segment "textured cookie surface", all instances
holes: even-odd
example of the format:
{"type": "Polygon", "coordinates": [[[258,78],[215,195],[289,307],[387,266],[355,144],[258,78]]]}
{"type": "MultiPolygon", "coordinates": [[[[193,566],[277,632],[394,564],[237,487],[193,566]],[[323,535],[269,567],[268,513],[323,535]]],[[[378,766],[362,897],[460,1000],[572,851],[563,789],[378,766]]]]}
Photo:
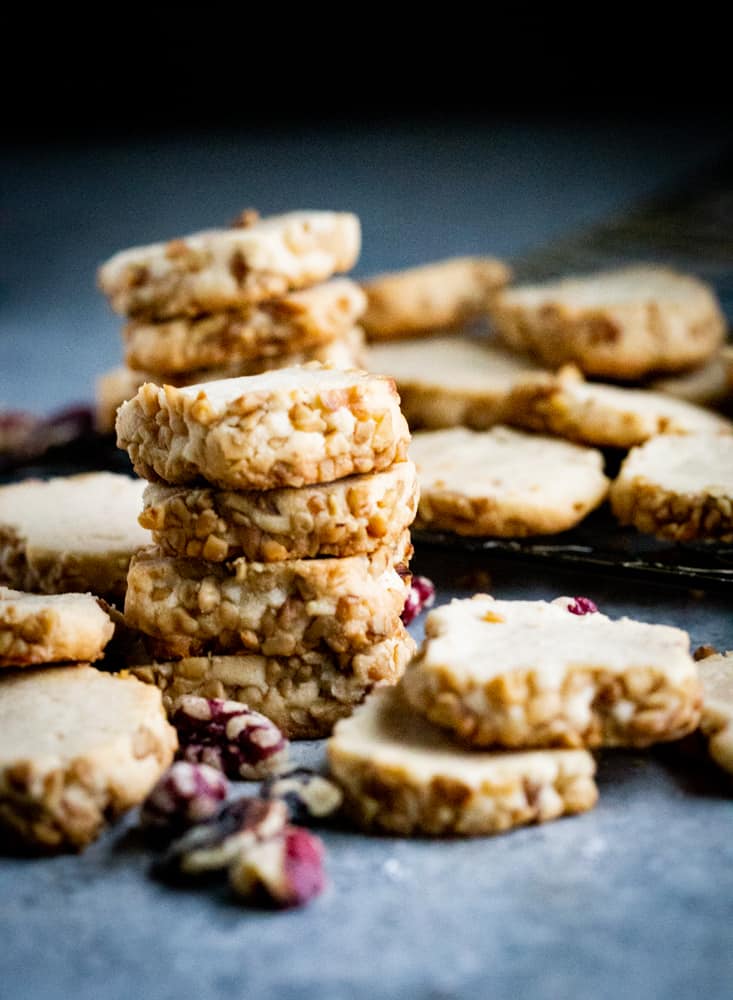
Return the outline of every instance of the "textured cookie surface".
{"type": "Polygon", "coordinates": [[[355,371],[345,372],[314,364],[254,376],[180,388],[146,384],[119,411],[117,421],[118,446],[126,448],[138,473],[148,479],[184,485],[202,478],[219,487],[267,489],[332,481],[352,474],[379,471],[406,457],[409,433],[392,380],[355,371]]]}
{"type": "Polygon", "coordinates": [[[631,448],[658,434],[669,433],[681,434],[705,430],[733,430],[733,424],[725,418],[686,401],[662,393],[583,381],[573,369],[566,369],[556,375],[546,374],[519,379],[512,389],[506,407],[505,422],[528,429],[554,434],[577,442],[604,447],[631,448]]]}
{"type": "Polygon", "coordinates": [[[733,392],[728,380],[728,363],[725,351],[721,351],[700,367],[687,372],[655,379],[648,384],[648,388],[693,403],[704,406],[712,406],[724,402],[733,392]]]}
{"type": "Polygon", "coordinates": [[[381,546],[393,546],[413,521],[417,510],[418,490],[416,471],[413,462],[399,462],[383,472],[351,477],[324,484],[264,491],[219,491],[209,488],[168,487],[150,483],[144,494],[145,508],[140,517],[141,524],[152,532],[153,539],[166,554],[218,562],[243,557],[252,561],[270,562],[319,556],[343,556],[372,552],[381,546]]]}
{"type": "Polygon", "coordinates": [[[733,434],[700,433],[681,436],[665,435],[656,437],[632,451],[622,464],[618,477],[611,486],[610,497],[613,512],[621,523],[634,525],[639,531],[681,541],[700,539],[733,542],[733,434]]]}
{"type": "Polygon", "coordinates": [[[346,807],[358,824],[368,830],[380,830],[398,834],[459,835],[490,834],[592,808],[597,799],[594,759],[584,750],[549,750],[519,753],[487,752],[463,749],[409,708],[399,688],[384,688],[372,693],[352,717],[338,722],[327,748],[331,772],[344,791],[346,807]]]}
{"type": "Polygon", "coordinates": [[[656,371],[679,371],[699,365],[712,356],[723,340],[725,321],[712,289],[700,280],[662,267],[638,266],[536,285],[518,286],[498,293],[491,306],[491,315],[498,332],[511,346],[528,351],[553,369],[571,361],[588,374],[621,379],[634,379],[656,371]]]}
{"type": "Polygon", "coordinates": [[[578,614],[575,599],[560,598],[555,601],[496,601],[485,594],[466,600],[455,600],[428,613],[425,641],[404,679],[405,694],[413,707],[469,745],[510,747],[627,745],[642,746],[683,737],[698,725],[701,695],[696,665],[689,653],[689,636],[679,629],[625,619],[613,620],[599,613],[578,614]]]}
{"type": "Polygon", "coordinates": [[[512,354],[501,346],[476,339],[456,337],[427,337],[376,345],[370,348],[367,359],[369,370],[394,378],[400,395],[402,410],[411,428],[439,428],[461,426],[484,429],[501,421],[510,390],[516,379],[538,369],[524,357],[512,354]]]}
{"type": "Polygon", "coordinates": [[[228,310],[200,317],[184,318],[156,323],[133,322],[125,329],[126,361],[130,368],[168,376],[275,356],[302,352],[346,335],[354,326],[365,305],[365,297],[359,286],[347,279],[340,279],[238,310],[228,310]]]}
{"type": "Polygon", "coordinates": [[[360,224],[354,214],[317,211],[288,213],[225,230],[209,230],[164,243],[133,248],[118,253],[100,268],[98,277],[101,288],[116,311],[130,316],[161,319],[185,315],[195,315],[256,303],[330,278],[333,274],[348,270],[356,263],[360,249],[360,224]]]}
{"type": "Polygon", "coordinates": [[[362,649],[395,634],[406,597],[407,584],[393,566],[409,558],[408,541],[404,538],[393,551],[385,547],[369,555],[256,563],[240,559],[224,564],[165,557],[153,548],[138,555],[131,563],[125,607],[126,623],[153,638],[157,657],[196,656],[204,652],[228,653],[246,651],[283,656],[297,655],[312,649],[329,648],[337,652],[362,649]]]}
{"type": "Polygon", "coordinates": [[[733,775],[733,651],[708,657],[698,662],[704,700],[701,722],[701,729],[708,741],[709,752],[718,765],[733,775]]]}
{"type": "Polygon", "coordinates": [[[165,719],[160,692],[132,678],[118,678],[85,665],[11,673],[0,683],[0,826],[31,849],[80,849],[97,836],[106,820],[141,802],[172,759],[177,743],[175,731],[165,719]]]}
{"type": "Polygon", "coordinates": [[[412,439],[410,453],[417,466],[420,486],[420,499],[415,528],[452,531],[462,535],[516,537],[562,531],[575,525],[604,499],[608,488],[601,452],[549,438],[526,434],[503,427],[496,427],[489,431],[479,432],[458,428],[448,430],[418,432],[412,439]]]}
{"type": "Polygon", "coordinates": [[[224,366],[208,368],[175,375],[163,376],[119,366],[97,377],[95,388],[95,427],[101,434],[114,432],[117,411],[123,403],[135,396],[139,388],[148,381],[160,386],[165,383],[178,387],[231,378],[254,375],[273,370],[301,365],[314,361],[344,369],[364,367],[365,356],[363,331],[358,327],[354,327],[345,335],[295,354],[275,355],[224,366]]]}
{"type": "Polygon", "coordinates": [[[489,301],[497,291],[508,282],[511,272],[505,264],[494,258],[465,257],[451,259],[378,276],[364,283],[368,303],[363,324],[370,339],[397,338],[428,330],[453,327],[486,313],[489,301]]]}
{"type": "Polygon", "coordinates": [[[318,739],[329,735],[336,721],[350,714],[353,709],[375,685],[382,683],[394,684],[401,676],[415,649],[414,642],[401,624],[393,636],[359,652],[340,654],[315,650],[293,657],[267,657],[257,654],[187,658],[135,667],[132,672],[142,680],[155,684],[161,689],[165,706],[170,712],[180,697],[190,694],[211,698],[225,698],[242,702],[272,719],[290,739],[318,739]]]}
{"type": "Polygon", "coordinates": [[[114,631],[113,622],[91,594],[75,594],[41,595],[25,593],[0,586],[0,667],[18,667],[36,664],[69,661],[93,661],[100,658],[114,631]]]}
{"type": "Polygon", "coordinates": [[[150,535],[137,523],[145,484],[128,476],[99,472],[45,480],[28,480],[0,488],[0,582],[20,590],[43,593],[88,592],[119,599],[124,595],[127,571],[132,553],[150,542],[150,535]]]}

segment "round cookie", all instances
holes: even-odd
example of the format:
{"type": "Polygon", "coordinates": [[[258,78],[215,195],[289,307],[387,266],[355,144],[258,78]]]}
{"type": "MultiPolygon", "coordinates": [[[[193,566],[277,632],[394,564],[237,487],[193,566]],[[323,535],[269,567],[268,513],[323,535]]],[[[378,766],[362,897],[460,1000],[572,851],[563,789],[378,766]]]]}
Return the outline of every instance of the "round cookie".
{"type": "Polygon", "coordinates": [[[293,657],[267,657],[259,654],[219,655],[188,658],[133,667],[132,672],[140,679],[158,686],[162,691],[164,704],[170,713],[182,696],[191,694],[211,698],[223,698],[243,702],[253,709],[266,715],[291,739],[320,739],[330,735],[335,722],[351,713],[369,691],[379,684],[394,684],[401,676],[415,649],[414,641],[400,623],[393,636],[360,651],[338,654],[328,651],[311,651],[293,657]]]}
{"type": "Polygon", "coordinates": [[[157,323],[132,322],[124,331],[126,364],[131,368],[154,373],[165,378],[201,369],[227,366],[307,351],[346,336],[356,323],[365,306],[365,297],[358,285],[347,279],[339,279],[254,305],[197,317],[183,318],[157,323]]]}
{"type": "Polygon", "coordinates": [[[372,693],[351,717],[338,723],[327,747],[330,772],[344,792],[345,807],[357,824],[367,830],[402,835],[426,834],[432,836],[494,834],[534,822],[540,822],[591,809],[597,800],[593,757],[583,750],[549,750],[519,753],[483,752],[461,748],[435,727],[411,711],[399,688],[383,688],[372,693]]]}
{"type": "Polygon", "coordinates": [[[700,365],[713,355],[722,342],[726,327],[724,317],[712,288],[698,279],[660,266],[636,266],[534,285],[516,286],[499,292],[489,307],[496,331],[512,347],[527,351],[551,369],[572,362],[587,374],[623,380],[637,379],[656,372],[678,372],[700,365]]]}
{"type": "Polygon", "coordinates": [[[0,668],[69,661],[94,661],[101,658],[105,647],[114,634],[114,624],[93,595],[72,593],[55,595],[38,595],[25,593],[0,586],[0,668]]]}
{"type": "Polygon", "coordinates": [[[426,337],[395,343],[376,344],[369,349],[367,363],[370,370],[394,378],[400,395],[402,411],[412,429],[424,428],[431,429],[465,426],[480,430],[501,422],[509,392],[516,379],[538,369],[527,359],[509,352],[500,345],[475,338],[454,337],[426,337]]]}
{"type": "Polygon", "coordinates": [[[209,563],[199,560],[169,558],[152,548],[140,553],[131,563],[125,607],[126,623],[153,638],[155,655],[165,659],[206,653],[260,652],[266,655],[289,656],[324,647],[340,652],[363,649],[393,635],[398,626],[410,583],[394,567],[406,563],[411,554],[408,531],[393,549],[384,546],[370,555],[255,563],[240,558],[230,563],[209,563]]]}
{"type": "Polygon", "coordinates": [[[621,524],[634,526],[641,532],[679,541],[703,540],[733,542],[733,434],[697,433],[683,436],[662,435],[631,451],[623,463],[618,476],[611,486],[610,499],[613,512],[621,524]]]}
{"type": "Polygon", "coordinates": [[[681,738],[698,726],[701,694],[696,666],[690,654],[688,634],[676,628],[641,623],[626,618],[614,621],[597,612],[587,612],[582,601],[562,597],[550,603],[539,601],[496,601],[486,594],[454,601],[428,613],[424,643],[403,679],[404,693],[414,708],[470,746],[543,747],[643,746],[681,738]]]}
{"type": "Polygon", "coordinates": [[[358,260],[361,239],[359,220],[354,214],[323,211],[302,211],[260,219],[248,212],[232,229],[206,231],[161,243],[124,250],[107,261],[98,272],[99,284],[115,311],[129,316],[156,319],[198,315],[253,304],[326,280],[336,273],[349,270],[358,260]]]}
{"type": "Polygon", "coordinates": [[[454,327],[486,314],[489,302],[495,293],[509,281],[512,271],[502,262],[494,258],[464,257],[436,262],[413,268],[377,276],[363,283],[368,302],[363,322],[369,338],[373,340],[400,338],[429,330],[454,327]]]}
{"type": "Polygon", "coordinates": [[[414,528],[477,536],[521,537],[559,532],[574,526],[604,500],[609,483],[603,472],[603,458],[600,452],[564,442],[515,431],[502,426],[489,431],[477,432],[459,428],[447,430],[418,432],[412,439],[410,454],[417,467],[421,496],[414,528]]]}
{"type": "Polygon", "coordinates": [[[222,562],[242,557],[255,563],[324,556],[345,556],[372,552],[381,546],[394,546],[414,519],[417,510],[418,488],[415,466],[410,461],[396,463],[384,472],[350,477],[325,484],[265,491],[219,491],[209,488],[168,487],[151,483],[146,489],[140,523],[152,532],[153,541],[168,555],[222,562]]]}
{"type": "Polygon", "coordinates": [[[532,376],[518,380],[510,392],[505,411],[505,422],[530,430],[553,434],[577,442],[600,447],[631,448],[658,434],[669,433],[682,434],[705,430],[714,431],[733,430],[733,423],[719,415],[681,399],[676,399],[662,393],[583,381],[578,372],[569,367],[556,375],[548,374],[532,376]]]}
{"type": "Polygon", "coordinates": [[[702,684],[704,701],[700,729],[708,741],[708,748],[711,756],[720,767],[733,774],[733,652],[712,655],[697,662],[702,684]]]}
{"type": "Polygon", "coordinates": [[[176,732],[165,718],[160,692],[132,678],[119,678],[85,665],[20,672],[3,678],[0,688],[0,828],[29,849],[59,850],[80,849],[97,837],[106,820],[141,802],[172,760],[177,743],[176,732]]]}
{"type": "Polygon", "coordinates": [[[43,593],[90,592],[116,600],[124,597],[128,566],[134,552],[150,543],[150,536],[138,523],[145,483],[127,476],[103,471],[46,480],[27,480],[0,488],[0,580],[18,590],[43,593]]]}
{"type": "Polygon", "coordinates": [[[154,481],[185,485],[201,478],[224,489],[267,489],[332,481],[349,475],[380,471],[405,458],[409,436],[393,380],[356,371],[345,372],[315,363],[305,366],[181,388],[144,384],[135,396],[120,408],[117,419],[118,444],[128,451],[138,474],[154,481]]]}
{"type": "Polygon", "coordinates": [[[688,372],[655,379],[648,383],[648,388],[701,406],[717,406],[733,395],[733,388],[728,381],[728,364],[725,351],[721,351],[700,367],[688,372]]]}

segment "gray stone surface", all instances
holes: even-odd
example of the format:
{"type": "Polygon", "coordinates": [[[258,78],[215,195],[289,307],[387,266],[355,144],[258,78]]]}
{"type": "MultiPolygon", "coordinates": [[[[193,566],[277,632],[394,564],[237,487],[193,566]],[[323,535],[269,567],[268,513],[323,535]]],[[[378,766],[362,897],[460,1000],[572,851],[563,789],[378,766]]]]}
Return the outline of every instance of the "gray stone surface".
{"type": "MultiPolygon", "coordinates": [[[[371,838],[343,830],[325,833],[331,888],[307,910],[283,913],[254,912],[233,901],[222,886],[177,892],[148,878],[150,856],[133,833],[134,815],[113,829],[81,856],[36,860],[0,858],[0,997],[4,1000],[222,1000],[308,997],[314,1000],[401,1000],[532,996],[541,1000],[730,997],[733,978],[733,803],[730,784],[709,765],[670,748],[647,754],[607,753],[600,756],[600,804],[591,814],[485,840],[440,842],[371,838]]],[[[507,127],[486,131],[389,131],[290,138],[227,137],[15,155],[6,161],[0,329],[0,402],[43,410],[89,395],[90,378],[119,358],[118,324],[93,289],[93,269],[106,255],[129,243],[167,236],[234,215],[246,203],[270,211],[300,205],[355,208],[365,220],[365,247],[361,274],[457,252],[516,253],[649,194],[714,155],[721,143],[714,131],[688,123],[685,127],[590,127],[569,131],[507,127]]],[[[498,563],[436,551],[418,551],[416,570],[435,576],[441,599],[476,589],[466,577],[478,569],[491,572],[493,593],[502,597],[553,597],[560,593],[589,594],[611,615],[628,614],[689,629],[694,642],[733,648],[730,601],[498,563]]],[[[323,746],[301,744],[295,758],[320,763],[323,746]]]]}

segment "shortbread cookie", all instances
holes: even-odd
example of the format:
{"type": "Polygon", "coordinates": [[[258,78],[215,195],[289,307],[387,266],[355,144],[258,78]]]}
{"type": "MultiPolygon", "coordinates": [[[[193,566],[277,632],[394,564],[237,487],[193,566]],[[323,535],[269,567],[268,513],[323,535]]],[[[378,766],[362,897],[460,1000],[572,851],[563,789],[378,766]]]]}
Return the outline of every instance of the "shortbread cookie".
{"type": "Polygon", "coordinates": [[[478,835],[498,833],[517,827],[591,809],[597,801],[594,758],[584,750],[547,750],[521,753],[487,752],[463,749],[411,710],[399,688],[384,688],[371,694],[353,716],[338,723],[327,748],[331,773],[343,789],[347,811],[362,828],[404,835],[478,835]]]}
{"type": "Polygon", "coordinates": [[[702,732],[707,739],[710,754],[717,764],[728,772],[733,773],[733,651],[703,658],[697,663],[702,684],[704,701],[700,726],[702,732]]]}
{"type": "Polygon", "coordinates": [[[97,377],[95,389],[95,428],[100,434],[114,433],[117,411],[123,403],[135,396],[139,388],[148,381],[158,385],[166,383],[178,387],[231,378],[254,375],[273,370],[292,367],[315,361],[341,369],[364,368],[366,358],[364,332],[358,327],[354,327],[343,336],[299,353],[267,357],[240,362],[229,366],[210,368],[165,377],[148,372],[136,371],[120,366],[97,377]]]}
{"type": "Polygon", "coordinates": [[[166,376],[273,356],[300,352],[346,335],[356,323],[365,306],[365,297],[358,285],[347,279],[338,279],[330,282],[236,310],[227,310],[199,317],[177,319],[156,323],[134,322],[125,328],[126,362],[129,367],[166,376]]]}
{"type": "Polygon", "coordinates": [[[538,370],[532,363],[494,343],[459,337],[431,337],[375,345],[369,351],[367,362],[370,370],[394,378],[400,395],[402,411],[412,429],[463,426],[479,429],[485,429],[501,421],[510,389],[518,378],[538,370]]]}
{"type": "Polygon", "coordinates": [[[105,647],[113,635],[114,625],[92,594],[75,594],[39,595],[25,593],[0,586],[0,667],[19,667],[27,665],[79,660],[92,661],[101,658],[105,647]]]}
{"type": "Polygon", "coordinates": [[[417,466],[420,489],[420,500],[414,528],[454,532],[461,535],[478,536],[521,537],[564,531],[574,526],[603,501],[608,489],[608,481],[603,472],[603,455],[595,450],[537,435],[530,435],[504,427],[496,427],[489,431],[477,432],[461,428],[439,431],[418,432],[412,439],[410,453],[417,466]]]}
{"type": "Polygon", "coordinates": [[[9,674],[0,685],[0,827],[29,848],[51,850],[80,849],[97,837],[105,821],[142,801],[172,760],[177,743],[176,732],[166,720],[159,691],[132,678],[119,678],[84,665],[9,674]]]}
{"type": "Polygon", "coordinates": [[[117,421],[118,446],[126,448],[139,475],[171,484],[188,484],[200,478],[224,488],[265,489],[332,481],[352,474],[380,471],[405,458],[410,434],[401,410],[393,380],[356,371],[344,372],[314,363],[306,366],[182,388],[146,384],[119,411],[117,421]]]}
{"type": "Polygon", "coordinates": [[[454,601],[427,614],[424,643],[403,679],[405,694],[414,708],[470,746],[540,747],[545,746],[646,746],[658,742],[678,739],[695,729],[700,717],[701,693],[696,665],[690,654],[688,634],[673,627],[645,624],[629,619],[612,620],[597,612],[589,612],[574,599],[560,598],[555,601],[496,601],[486,594],[454,601]]]}
{"type": "Polygon", "coordinates": [[[153,541],[168,555],[204,559],[210,562],[230,561],[240,557],[253,561],[266,562],[322,556],[344,556],[373,552],[381,546],[393,547],[415,518],[418,499],[417,476],[413,462],[399,462],[383,472],[351,477],[320,485],[264,491],[219,491],[209,488],[169,487],[151,483],[146,490],[140,523],[152,532],[153,541]]]}
{"type": "Polygon", "coordinates": [[[86,592],[119,599],[125,592],[127,571],[132,553],[150,543],[150,536],[138,523],[145,483],[128,476],[99,472],[45,480],[27,480],[0,488],[0,582],[20,590],[43,593],[86,592]]]}
{"type": "Polygon", "coordinates": [[[492,297],[510,280],[511,272],[503,262],[493,258],[466,257],[450,259],[375,277],[363,284],[368,303],[363,323],[370,339],[386,339],[404,337],[428,330],[454,327],[486,314],[492,297]]]}
{"type": "Polygon", "coordinates": [[[323,211],[306,211],[274,216],[224,230],[210,230],[162,243],[125,250],[108,260],[99,270],[99,284],[115,311],[130,316],[152,319],[197,315],[254,304],[325,280],[354,266],[360,253],[360,224],[354,214],[323,211]]]}
{"type": "Polygon", "coordinates": [[[681,371],[704,363],[721,346],[726,323],[713,290],[699,279],[659,266],[637,266],[551,282],[510,288],[499,293],[490,306],[495,328],[509,345],[529,352],[549,367],[555,368],[572,361],[586,373],[616,379],[636,379],[657,371],[681,371]]]}
{"type": "Polygon", "coordinates": [[[643,389],[633,389],[583,381],[576,369],[566,368],[556,375],[546,374],[527,377],[516,382],[509,396],[505,413],[506,422],[528,429],[554,434],[578,442],[601,447],[629,448],[642,443],[655,435],[666,433],[682,434],[697,431],[733,430],[733,424],[721,416],[686,401],[643,389]]]}
{"type": "Polygon", "coordinates": [[[363,649],[395,634],[410,582],[394,569],[409,558],[409,542],[402,538],[395,552],[385,547],[371,554],[334,558],[291,560],[272,563],[253,563],[240,558],[228,564],[169,558],[152,549],[140,553],[131,563],[125,609],[126,623],[155,639],[153,647],[156,656],[164,659],[206,653],[260,652],[268,656],[290,656],[325,647],[338,652],[363,649]]]}
{"type": "Polygon", "coordinates": [[[610,497],[613,513],[621,523],[635,526],[639,531],[678,541],[705,540],[733,542],[733,434],[698,433],[682,437],[665,435],[657,437],[631,452],[622,465],[618,476],[611,486],[610,497]]]}
{"type": "Polygon", "coordinates": [[[356,653],[335,654],[331,652],[313,651],[290,657],[270,657],[254,654],[189,658],[134,667],[132,672],[142,680],[155,684],[162,690],[165,707],[171,712],[180,697],[190,694],[239,701],[268,716],[291,739],[319,739],[329,735],[336,720],[350,714],[353,709],[376,684],[395,683],[401,676],[415,649],[415,643],[401,625],[394,636],[356,653]]]}
{"type": "Polygon", "coordinates": [[[721,351],[702,366],[691,371],[656,379],[647,384],[649,389],[703,406],[714,406],[726,400],[731,394],[731,387],[728,383],[728,364],[725,353],[721,351]]]}

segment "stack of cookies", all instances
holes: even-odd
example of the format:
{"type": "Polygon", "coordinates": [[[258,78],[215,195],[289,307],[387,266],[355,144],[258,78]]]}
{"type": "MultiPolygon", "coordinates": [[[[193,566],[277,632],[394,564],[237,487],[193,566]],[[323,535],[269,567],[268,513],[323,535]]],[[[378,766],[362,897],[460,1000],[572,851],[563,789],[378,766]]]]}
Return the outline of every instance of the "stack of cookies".
{"type": "Polygon", "coordinates": [[[136,669],[138,676],[159,686],[169,707],[183,694],[233,698],[271,717],[291,738],[320,738],[376,684],[398,680],[414,648],[400,618],[409,585],[410,535],[418,500],[415,467],[406,459],[409,433],[392,380],[355,371],[342,371],[314,362],[304,366],[180,388],[147,384],[120,409],[117,421],[118,443],[127,450],[138,473],[152,482],[146,489],[141,523],[151,530],[156,547],[137,554],[130,567],[125,613],[128,624],[144,632],[151,661],[136,669]]]}
{"type": "Polygon", "coordinates": [[[262,219],[252,210],[243,212],[230,229],[213,230],[146,247],[138,247],[118,253],[99,270],[99,283],[115,310],[128,317],[124,330],[125,366],[102,375],[97,384],[97,426],[101,432],[113,431],[116,409],[146,382],[180,386],[252,374],[316,360],[346,368],[359,364],[364,336],[357,324],[366,304],[365,295],[355,282],[332,276],[352,268],[361,249],[359,220],[352,213],[298,212],[262,219]]]}

